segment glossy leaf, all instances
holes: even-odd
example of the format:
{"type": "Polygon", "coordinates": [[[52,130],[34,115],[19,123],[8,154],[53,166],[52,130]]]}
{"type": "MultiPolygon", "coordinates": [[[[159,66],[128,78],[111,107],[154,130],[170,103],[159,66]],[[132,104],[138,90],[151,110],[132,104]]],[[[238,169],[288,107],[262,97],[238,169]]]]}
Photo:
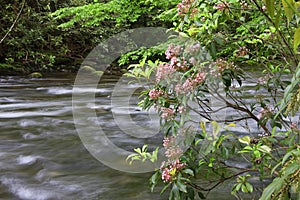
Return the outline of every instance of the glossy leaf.
{"type": "Polygon", "coordinates": [[[263,146],[259,146],[258,149],[259,150],[265,153],[270,153],[271,152],[271,148],[265,145],[261,145],[263,146]]]}
{"type": "Polygon", "coordinates": [[[287,18],[288,22],[290,22],[294,14],[295,6],[295,1],[293,0],[282,0],[283,7],[285,12],[285,14],[287,18]]]}
{"type": "Polygon", "coordinates": [[[185,184],[184,184],[179,180],[178,179],[177,183],[176,183],[180,191],[181,191],[185,193],[187,193],[187,188],[185,184]]]}
{"type": "Polygon", "coordinates": [[[293,41],[294,45],[293,43],[294,49],[294,51],[297,52],[298,47],[300,44],[300,27],[298,28],[297,28],[294,34],[294,43],[293,41]]]}
{"type": "Polygon", "coordinates": [[[245,136],[242,138],[237,139],[240,140],[238,141],[244,144],[250,145],[251,140],[249,136],[245,136]]]}

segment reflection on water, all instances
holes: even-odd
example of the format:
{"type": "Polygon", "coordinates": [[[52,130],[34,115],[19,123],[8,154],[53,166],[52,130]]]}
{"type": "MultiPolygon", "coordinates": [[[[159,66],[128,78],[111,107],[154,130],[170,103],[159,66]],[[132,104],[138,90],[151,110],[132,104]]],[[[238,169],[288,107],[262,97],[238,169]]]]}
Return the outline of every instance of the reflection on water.
{"type": "MultiPolygon", "coordinates": [[[[81,142],[74,127],[72,112],[72,87],[74,80],[74,75],[65,75],[42,79],[30,79],[19,77],[0,77],[0,181],[0,199],[44,200],[53,199],[94,199],[139,200],[166,199],[166,196],[160,196],[158,191],[151,194],[148,187],[148,179],[151,174],[129,174],[116,171],[105,166],[90,155],[81,142]]],[[[123,133],[114,123],[112,116],[109,97],[117,77],[108,77],[109,81],[102,84],[96,91],[96,105],[85,104],[98,112],[98,121],[105,130],[109,132],[110,139],[119,146],[127,150],[139,147],[144,143],[160,145],[161,137],[156,137],[145,139],[134,138],[123,133]]],[[[229,193],[231,185],[226,184],[211,194],[210,199],[224,199],[224,193],[227,199],[234,199],[229,193]]],[[[136,106],[132,104],[132,116],[142,123],[146,118],[143,113],[136,106]]],[[[85,92],[94,92],[93,89],[86,88],[85,92]]]]}

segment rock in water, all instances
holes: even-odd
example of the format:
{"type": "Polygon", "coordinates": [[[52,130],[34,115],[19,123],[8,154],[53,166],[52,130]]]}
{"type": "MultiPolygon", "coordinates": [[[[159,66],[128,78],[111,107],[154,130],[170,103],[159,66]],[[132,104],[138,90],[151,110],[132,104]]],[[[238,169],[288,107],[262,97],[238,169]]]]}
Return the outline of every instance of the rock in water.
{"type": "Polygon", "coordinates": [[[29,77],[32,78],[41,78],[44,76],[40,73],[38,72],[34,72],[30,74],[29,77]]]}

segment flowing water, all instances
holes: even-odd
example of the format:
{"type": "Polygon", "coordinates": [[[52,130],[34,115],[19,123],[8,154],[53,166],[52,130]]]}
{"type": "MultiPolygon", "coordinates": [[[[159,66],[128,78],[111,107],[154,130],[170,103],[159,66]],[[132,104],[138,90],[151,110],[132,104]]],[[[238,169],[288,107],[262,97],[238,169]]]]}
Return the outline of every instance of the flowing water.
{"type": "MultiPolygon", "coordinates": [[[[158,191],[151,193],[148,186],[148,179],[152,173],[132,174],[114,170],[104,165],[93,157],[84,147],[75,129],[72,111],[72,91],[75,75],[56,75],[52,77],[39,79],[29,79],[25,77],[0,77],[0,200],[19,200],[77,199],[130,200],[166,199],[166,196],[160,196],[158,191]]],[[[161,144],[161,138],[156,136],[148,139],[140,139],[128,136],[116,127],[110,109],[110,94],[114,85],[118,78],[110,75],[97,92],[97,98],[101,105],[98,115],[102,123],[111,133],[110,137],[117,145],[128,150],[138,147],[142,144],[151,142],[155,144],[161,144]]],[[[234,199],[230,194],[231,185],[225,184],[211,194],[209,199],[234,199]]],[[[132,105],[131,110],[137,121],[143,123],[146,119],[138,107],[132,105]]]]}

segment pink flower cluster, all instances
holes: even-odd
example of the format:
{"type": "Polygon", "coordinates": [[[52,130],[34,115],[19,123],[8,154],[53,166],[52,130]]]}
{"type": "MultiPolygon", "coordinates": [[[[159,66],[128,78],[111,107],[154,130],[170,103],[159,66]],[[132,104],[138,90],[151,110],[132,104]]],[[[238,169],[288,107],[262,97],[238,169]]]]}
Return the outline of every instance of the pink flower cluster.
{"type": "Polygon", "coordinates": [[[257,81],[257,83],[263,85],[267,83],[270,78],[269,75],[267,75],[263,77],[259,77],[257,81]]]}
{"type": "Polygon", "coordinates": [[[194,90],[195,88],[196,87],[201,84],[205,81],[206,74],[202,72],[198,72],[200,73],[197,73],[194,79],[190,78],[187,79],[182,85],[178,84],[175,87],[175,91],[177,95],[183,94],[190,91],[194,90]]]}
{"type": "Polygon", "coordinates": [[[298,127],[297,123],[296,122],[292,122],[290,126],[291,129],[294,130],[299,130],[298,127]]]}
{"type": "Polygon", "coordinates": [[[229,3],[225,1],[224,1],[220,3],[219,3],[213,7],[215,8],[213,9],[221,10],[219,11],[224,11],[225,9],[229,9],[229,3]]]}
{"type": "Polygon", "coordinates": [[[198,52],[201,46],[200,43],[199,44],[198,42],[194,44],[189,46],[188,48],[188,52],[193,53],[198,52]]]}
{"type": "Polygon", "coordinates": [[[185,71],[189,68],[187,64],[187,61],[182,58],[180,59],[176,57],[172,57],[171,60],[170,64],[177,70],[180,71],[185,71]]]}
{"type": "Polygon", "coordinates": [[[194,83],[192,79],[190,78],[188,78],[184,83],[182,86],[182,88],[184,92],[191,91],[194,89],[194,83]]]}
{"type": "Polygon", "coordinates": [[[161,116],[162,118],[167,120],[172,118],[175,117],[175,110],[171,108],[167,108],[163,107],[162,109],[161,107],[161,112],[162,112],[161,116]]]}
{"type": "Polygon", "coordinates": [[[173,57],[177,57],[180,53],[182,49],[181,50],[181,46],[177,45],[179,46],[175,46],[172,44],[168,46],[168,48],[165,53],[167,59],[171,59],[173,57]]]}
{"type": "Polygon", "coordinates": [[[181,114],[185,112],[186,112],[186,110],[184,106],[179,106],[177,109],[177,111],[181,114]]]}
{"type": "Polygon", "coordinates": [[[213,64],[214,69],[210,69],[212,70],[210,71],[212,75],[217,76],[221,76],[222,72],[226,69],[235,69],[236,67],[233,62],[229,62],[221,58],[220,58],[216,60],[213,64]]]}
{"type": "Polygon", "coordinates": [[[165,156],[171,160],[173,160],[180,157],[183,153],[182,149],[177,146],[173,146],[169,148],[168,148],[165,153],[165,156]]]}
{"type": "Polygon", "coordinates": [[[168,165],[169,166],[164,167],[164,162],[162,166],[161,165],[162,174],[162,178],[163,182],[172,182],[176,176],[176,174],[186,166],[186,163],[182,163],[178,160],[180,159],[176,159],[176,160],[168,165]]]}
{"type": "Polygon", "coordinates": [[[178,15],[184,15],[190,12],[191,12],[192,15],[196,13],[197,13],[197,9],[196,8],[192,8],[191,10],[192,4],[195,1],[193,0],[182,0],[182,2],[177,5],[178,15]]]}
{"type": "Polygon", "coordinates": [[[162,171],[162,178],[163,182],[172,182],[173,181],[172,178],[173,174],[172,176],[170,172],[172,170],[170,169],[166,167],[166,169],[165,167],[162,171]]]}
{"type": "MultiPolygon", "coordinates": [[[[190,67],[190,65],[195,65],[197,64],[197,60],[193,57],[190,58],[188,63],[184,57],[180,57],[180,55],[182,51],[182,47],[178,45],[178,46],[171,44],[165,52],[166,58],[170,60],[170,62],[165,64],[159,64],[156,74],[156,81],[157,83],[166,78],[172,78],[171,76],[175,71],[183,72],[187,71],[190,67]]],[[[187,50],[191,53],[198,53],[196,52],[200,49],[200,45],[201,44],[197,43],[190,46],[189,46],[187,50]]],[[[197,80],[193,81],[192,84],[193,85],[196,83],[201,83],[200,79],[198,79],[203,74],[198,74],[197,77],[198,77],[197,80]]],[[[187,86],[192,83],[187,82],[185,86],[187,86]]],[[[185,89],[188,90],[190,89],[185,89]]]]}
{"type": "Polygon", "coordinates": [[[260,119],[267,116],[272,114],[274,112],[268,107],[264,107],[266,108],[263,108],[260,110],[258,115],[257,118],[260,119]]]}
{"type": "Polygon", "coordinates": [[[189,60],[189,61],[192,65],[196,65],[197,62],[195,58],[193,57],[192,56],[189,60]]]}
{"type": "Polygon", "coordinates": [[[169,136],[171,137],[165,137],[163,141],[163,146],[164,146],[166,150],[165,155],[169,160],[175,160],[179,158],[183,153],[182,149],[176,144],[175,137],[173,136],[169,136]]]}
{"type": "Polygon", "coordinates": [[[168,64],[160,64],[156,74],[156,81],[159,82],[161,80],[166,78],[170,75],[176,71],[174,67],[174,66],[171,65],[167,63],[168,64]]]}
{"type": "Polygon", "coordinates": [[[163,142],[164,149],[165,147],[166,149],[170,147],[175,144],[175,137],[174,136],[170,136],[168,137],[164,137],[163,142]]]}
{"type": "Polygon", "coordinates": [[[163,91],[155,89],[153,89],[149,91],[149,95],[150,99],[155,100],[159,98],[159,97],[163,95],[163,91]]]}
{"type": "Polygon", "coordinates": [[[201,72],[197,73],[193,81],[194,83],[194,84],[198,85],[204,82],[206,75],[204,74],[206,73],[201,72]]]}
{"type": "Polygon", "coordinates": [[[242,46],[244,47],[240,47],[236,52],[236,56],[238,57],[242,57],[245,56],[249,53],[249,49],[246,48],[248,47],[242,46]]]}
{"type": "MultiPolygon", "coordinates": [[[[184,57],[180,57],[180,54],[182,50],[182,47],[178,45],[178,46],[171,44],[165,52],[166,58],[170,60],[170,63],[162,64],[160,64],[157,70],[156,77],[156,81],[159,82],[164,79],[167,78],[172,78],[171,76],[174,72],[179,71],[184,71],[188,70],[190,66],[189,65],[187,61],[186,61],[184,57]]],[[[193,51],[194,51],[200,48],[200,44],[196,44],[191,47],[193,51]]],[[[195,65],[197,63],[196,62],[195,58],[191,58],[190,61],[191,64],[195,65]]]]}

